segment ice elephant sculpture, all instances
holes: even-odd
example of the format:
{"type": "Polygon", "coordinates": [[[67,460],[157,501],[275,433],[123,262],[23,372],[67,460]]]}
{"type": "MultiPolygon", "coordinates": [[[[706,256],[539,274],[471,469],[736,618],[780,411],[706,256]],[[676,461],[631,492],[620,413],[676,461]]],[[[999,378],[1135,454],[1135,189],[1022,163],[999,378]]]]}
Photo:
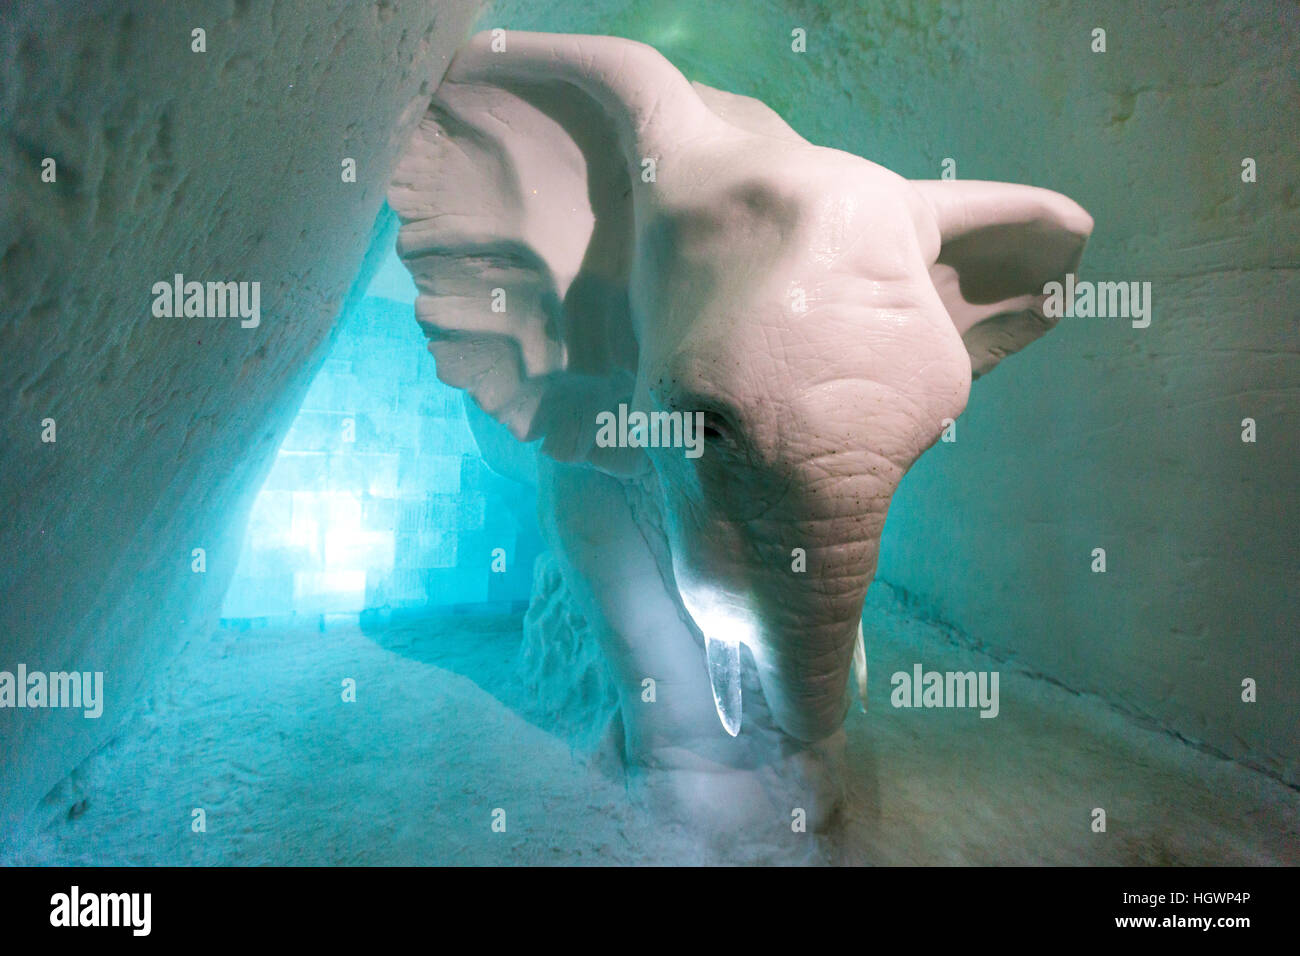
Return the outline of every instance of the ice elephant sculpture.
{"type": "Polygon", "coordinates": [[[1093,221],[1076,203],[1045,189],[1000,183],[909,181],[860,157],[809,144],[761,102],[689,82],[653,48],[618,38],[499,32],[475,36],[456,56],[396,173],[388,197],[403,222],[397,247],[420,289],[415,308],[443,381],[466,390],[482,413],[470,417],[489,464],[506,475],[536,468],[542,526],[564,582],[562,598],[580,611],[617,687],[627,762],[666,782],[667,806],[737,817],[772,812],[788,824],[793,805],[821,826],[837,800],[835,765],[853,670],[866,689],[860,617],[890,499],[905,471],[965,408],[971,379],[1049,330],[1042,287],[1076,268],[1093,221]]]}

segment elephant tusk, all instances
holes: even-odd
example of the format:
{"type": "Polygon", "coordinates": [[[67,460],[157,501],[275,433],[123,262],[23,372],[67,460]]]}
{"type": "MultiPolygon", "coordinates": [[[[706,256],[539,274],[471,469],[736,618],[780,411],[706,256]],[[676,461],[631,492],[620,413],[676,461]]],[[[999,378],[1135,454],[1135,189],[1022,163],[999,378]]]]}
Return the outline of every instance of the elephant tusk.
{"type": "Polygon", "coordinates": [[[742,718],[742,694],[740,664],[739,641],[720,640],[705,633],[707,663],[714,700],[718,715],[724,729],[733,737],[738,736],[742,718]]]}
{"type": "Polygon", "coordinates": [[[862,624],[859,619],[853,658],[853,672],[858,691],[860,706],[863,713],[867,713],[867,688],[868,670],[862,624]]]}

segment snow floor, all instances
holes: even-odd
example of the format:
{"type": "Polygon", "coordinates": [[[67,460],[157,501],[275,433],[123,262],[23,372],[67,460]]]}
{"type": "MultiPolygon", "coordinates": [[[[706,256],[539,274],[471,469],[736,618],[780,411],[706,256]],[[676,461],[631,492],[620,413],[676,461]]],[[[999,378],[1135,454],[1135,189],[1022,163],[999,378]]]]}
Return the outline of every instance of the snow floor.
{"type": "Polygon", "coordinates": [[[791,834],[777,843],[736,833],[707,848],[687,833],[654,823],[630,800],[616,759],[574,753],[547,716],[533,713],[514,670],[523,615],[462,615],[362,629],[355,623],[325,627],[221,629],[182,650],[114,740],[86,761],[45,799],[40,833],[7,863],[23,865],[630,864],[762,863],[953,864],[1294,864],[1300,861],[1300,794],[1264,775],[1141,726],[1097,700],[1029,676],[953,641],[944,629],[913,619],[874,590],[868,611],[873,699],[867,715],[854,709],[848,717],[850,802],[834,835],[791,834]],[[930,670],[1000,670],[1000,716],[981,720],[975,710],[896,710],[889,705],[889,675],[919,662],[930,670]],[[1107,832],[1091,832],[1093,807],[1107,810],[1107,832]],[[341,680],[356,679],[356,703],[342,702],[341,680]],[[206,833],[191,831],[192,810],[206,813],[206,833]],[[495,808],[506,810],[506,832],[491,829],[495,808]]]}

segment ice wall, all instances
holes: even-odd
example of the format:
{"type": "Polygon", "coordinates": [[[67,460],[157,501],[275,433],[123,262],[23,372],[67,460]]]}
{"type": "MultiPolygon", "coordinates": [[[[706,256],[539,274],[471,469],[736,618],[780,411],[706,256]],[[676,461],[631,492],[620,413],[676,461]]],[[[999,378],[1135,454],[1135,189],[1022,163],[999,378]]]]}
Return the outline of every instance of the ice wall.
{"type": "Polygon", "coordinates": [[[911,178],[938,178],[951,158],[958,178],[1004,180],[1053,188],[1080,202],[1097,220],[1081,277],[1094,281],[1151,282],[1155,307],[1149,328],[1134,328],[1127,319],[1065,319],[1057,330],[976,383],[955,441],[930,451],[902,485],[886,528],[879,578],[906,590],[920,612],[940,618],[1001,656],[1291,781],[1299,783],[1300,672],[1295,655],[1300,497],[1296,487],[1300,220],[1298,165],[1300,11],[1293,3],[1085,4],[1032,0],[992,4],[751,2],[600,2],[585,9],[512,1],[497,3],[478,26],[618,34],[654,44],[692,79],[763,99],[809,139],[865,156],[911,178]],[[1258,681],[1258,703],[1241,701],[1243,679],[1258,681]],[[1257,442],[1241,441],[1244,418],[1257,422],[1257,442]],[[1095,548],[1106,549],[1107,571],[1092,573],[1095,548]],[[1246,158],[1256,161],[1257,182],[1241,179],[1246,158]],[[793,52],[794,30],[804,30],[806,53],[793,52]],[[1105,52],[1094,52],[1096,28],[1105,30],[1105,52]]]}
{"type": "Polygon", "coordinates": [[[374,611],[446,609],[465,605],[525,605],[530,595],[533,560],[542,546],[535,522],[535,488],[492,475],[481,457],[466,421],[462,392],[438,381],[434,359],[414,318],[415,285],[390,243],[384,261],[361,301],[341,318],[326,359],[316,375],[254,503],[236,573],[222,608],[222,618],[242,620],[374,611]]]}
{"type": "Polygon", "coordinates": [[[25,812],[134,707],[141,682],[193,628],[212,627],[236,562],[243,519],[324,353],[323,344],[366,251],[394,160],[479,4],[470,0],[292,3],[281,0],[63,3],[58,0],[27,0],[0,10],[0,346],[0,509],[0,669],[103,671],[106,704],[98,721],[71,710],[6,710],[0,714],[0,840],[13,841],[25,812]],[[260,324],[246,329],[238,318],[155,318],[151,289],[178,272],[192,280],[260,282],[260,324]],[[356,160],[356,182],[344,181],[344,159],[356,160]],[[46,157],[55,160],[55,181],[41,179],[46,157]]]}

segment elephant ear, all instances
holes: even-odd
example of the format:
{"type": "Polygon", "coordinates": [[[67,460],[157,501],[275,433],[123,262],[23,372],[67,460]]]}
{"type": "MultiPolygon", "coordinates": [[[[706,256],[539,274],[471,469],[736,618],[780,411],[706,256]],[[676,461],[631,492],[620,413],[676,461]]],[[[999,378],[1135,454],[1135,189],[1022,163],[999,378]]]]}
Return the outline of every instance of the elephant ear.
{"type": "Polygon", "coordinates": [[[914,185],[933,213],[940,231],[940,251],[929,273],[971,357],[973,375],[977,377],[1051,329],[1058,319],[1044,315],[1045,285],[1076,270],[1094,220],[1077,203],[1051,190],[1014,184],[974,181],[915,181],[914,185]]]}
{"type": "Polygon", "coordinates": [[[638,190],[652,188],[641,181],[642,158],[654,157],[712,117],[683,76],[650,47],[617,38],[498,32],[478,34],[457,54],[394,174],[388,199],[402,221],[397,250],[417,284],[416,316],[429,338],[441,380],[466,391],[477,405],[522,442],[542,440],[541,451],[561,461],[584,461],[612,471],[634,470],[640,451],[596,447],[596,415],[631,399],[638,353],[628,302],[628,278],[634,257],[633,206],[638,190]]]}

